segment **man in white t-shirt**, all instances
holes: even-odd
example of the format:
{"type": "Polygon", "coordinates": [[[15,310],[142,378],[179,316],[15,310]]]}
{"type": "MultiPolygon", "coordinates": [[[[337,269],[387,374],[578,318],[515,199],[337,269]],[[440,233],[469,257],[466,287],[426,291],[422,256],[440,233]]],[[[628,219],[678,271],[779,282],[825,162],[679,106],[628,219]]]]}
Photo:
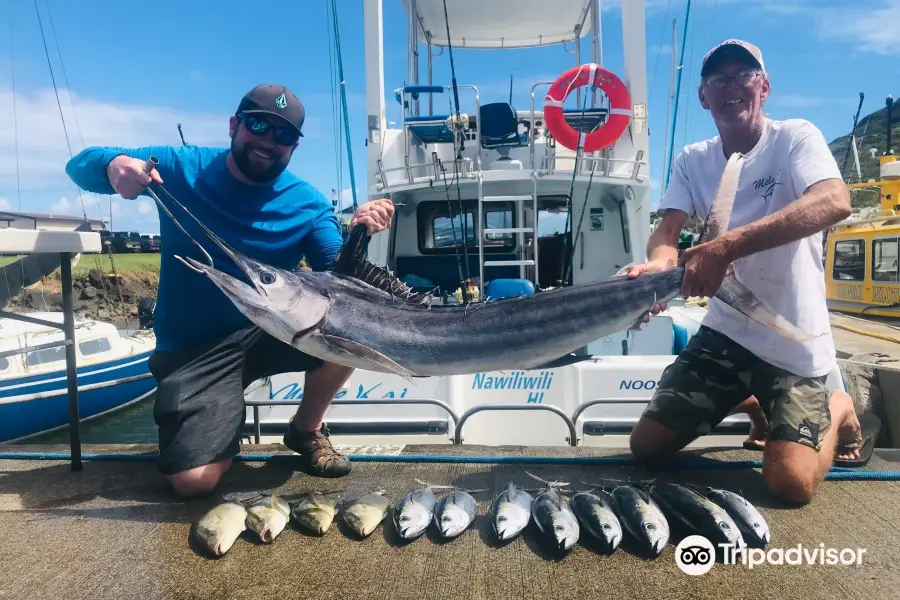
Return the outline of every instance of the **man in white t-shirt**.
{"type": "MultiPolygon", "coordinates": [[[[648,262],[630,267],[629,276],[671,268],[678,262],[677,242],[687,218],[697,215],[706,220],[729,157],[735,152],[744,156],[730,222],[719,238],[686,250],[679,263],[686,267],[682,296],[709,296],[707,316],[687,347],[664,372],[653,399],[631,435],[631,449],[637,458],[650,460],[667,457],[709,431],[730,413],[747,412],[753,423],[751,439],[765,438],[763,477],[770,490],[780,497],[800,503],[808,502],[835,459],[854,459],[859,456],[860,426],[850,397],[843,390],[828,392],[825,377],[837,367],[825,295],[821,231],[851,215],[849,196],[835,161],[820,130],[806,120],[771,121],[762,111],[771,88],[758,47],[739,40],[728,40],[713,48],[703,59],[699,92],[700,104],[712,114],[720,136],[685,147],[674,163],[670,181],[658,210],[663,218],[647,244],[648,262]],[[713,297],[731,264],[738,279],[769,308],[815,338],[803,342],[791,342],[713,297]]],[[[666,306],[657,305],[651,312],[657,313],[666,306]]]]}

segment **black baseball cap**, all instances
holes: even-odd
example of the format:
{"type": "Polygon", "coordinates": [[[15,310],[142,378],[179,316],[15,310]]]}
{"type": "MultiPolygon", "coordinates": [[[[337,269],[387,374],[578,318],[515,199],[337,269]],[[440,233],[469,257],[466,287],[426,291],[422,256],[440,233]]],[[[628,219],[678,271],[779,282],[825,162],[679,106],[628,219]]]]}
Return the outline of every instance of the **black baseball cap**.
{"type": "Polygon", "coordinates": [[[298,98],[284,86],[269,84],[261,84],[249,91],[242,99],[235,115],[246,114],[269,114],[280,118],[296,128],[300,136],[303,137],[302,128],[305,118],[305,108],[298,98]]]}

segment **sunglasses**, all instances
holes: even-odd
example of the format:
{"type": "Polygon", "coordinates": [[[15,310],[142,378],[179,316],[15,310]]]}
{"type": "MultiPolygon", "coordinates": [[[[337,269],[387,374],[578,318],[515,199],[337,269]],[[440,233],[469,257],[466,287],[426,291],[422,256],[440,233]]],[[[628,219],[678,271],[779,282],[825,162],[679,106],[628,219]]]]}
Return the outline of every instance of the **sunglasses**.
{"type": "Polygon", "coordinates": [[[725,88],[729,81],[733,80],[739,85],[743,87],[747,86],[761,74],[758,69],[746,69],[739,71],[734,77],[719,73],[707,77],[704,83],[706,87],[720,89],[725,88]]]}
{"type": "Polygon", "coordinates": [[[262,118],[249,114],[241,114],[239,119],[251,133],[261,136],[266,135],[271,129],[273,133],[273,138],[276,143],[283,146],[292,146],[298,141],[300,136],[298,131],[294,128],[289,126],[274,125],[262,118]]]}

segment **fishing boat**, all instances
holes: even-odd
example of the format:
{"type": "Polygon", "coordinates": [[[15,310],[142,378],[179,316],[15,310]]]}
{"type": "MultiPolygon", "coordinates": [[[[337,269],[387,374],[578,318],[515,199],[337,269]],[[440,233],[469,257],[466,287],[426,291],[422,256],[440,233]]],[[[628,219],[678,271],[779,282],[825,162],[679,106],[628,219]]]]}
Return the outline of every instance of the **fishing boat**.
{"type": "Polygon", "coordinates": [[[873,317],[900,318],[900,251],[900,162],[893,151],[891,140],[892,112],[893,99],[889,96],[886,101],[887,117],[887,146],[877,158],[880,166],[879,179],[875,181],[847,184],[849,190],[875,190],[879,195],[879,206],[876,210],[849,219],[831,228],[827,235],[825,261],[827,303],[831,310],[873,317]]]}
{"type": "MultiPolygon", "coordinates": [[[[58,328],[3,317],[0,321],[0,443],[18,441],[68,426],[69,417],[65,346],[58,345],[64,338],[64,332],[58,328]]],[[[84,421],[115,411],[146,398],[156,390],[156,383],[148,370],[148,359],[155,346],[155,337],[151,331],[139,330],[123,336],[113,324],[91,319],[76,319],[74,323],[79,411],[79,420],[84,421]]],[[[63,312],[36,312],[26,314],[31,318],[63,325],[63,312]]]]}
{"type": "MultiPolygon", "coordinates": [[[[601,280],[644,260],[651,219],[648,155],[645,14],[643,1],[620,2],[621,32],[622,72],[604,66],[604,40],[600,33],[601,6],[598,0],[566,0],[549,9],[538,1],[402,0],[408,18],[407,71],[403,81],[384,81],[381,0],[364,2],[367,117],[367,191],[370,198],[389,196],[397,207],[392,228],[371,238],[369,260],[388,267],[416,291],[435,291],[437,303],[501,298],[601,280]],[[452,53],[460,48],[486,53],[537,47],[559,48],[558,79],[526,82],[531,95],[527,106],[514,106],[511,97],[488,96],[453,67],[452,53]],[[385,89],[391,90],[402,114],[393,128],[386,121],[385,89]],[[450,81],[435,80],[436,49],[450,62],[450,81]],[[547,231],[554,214],[566,217],[563,231],[547,231]],[[421,81],[419,54],[428,58],[421,81]]],[[[397,376],[356,370],[326,416],[332,434],[364,443],[430,442],[459,438],[467,443],[544,445],[606,443],[605,435],[628,435],[650,399],[662,373],[699,327],[706,309],[676,301],[648,323],[598,340],[544,369],[418,378],[411,384],[397,376]],[[466,421],[464,434],[456,435],[462,421],[466,421]]],[[[246,434],[257,439],[281,435],[303,394],[303,373],[288,373],[253,382],[247,389],[246,434]]],[[[726,418],[717,432],[745,434],[749,426],[744,414],[726,418]]]]}

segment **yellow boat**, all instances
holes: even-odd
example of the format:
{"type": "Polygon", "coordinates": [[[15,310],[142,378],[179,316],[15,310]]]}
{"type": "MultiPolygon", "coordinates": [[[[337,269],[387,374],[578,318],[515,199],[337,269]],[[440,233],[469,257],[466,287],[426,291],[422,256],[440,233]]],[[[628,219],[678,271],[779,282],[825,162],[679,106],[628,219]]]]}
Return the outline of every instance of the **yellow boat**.
{"type": "Polygon", "coordinates": [[[825,269],[827,302],[830,310],[883,317],[900,318],[900,251],[900,162],[890,149],[890,133],[888,139],[888,152],[878,158],[880,163],[880,179],[876,181],[847,185],[848,189],[876,188],[880,190],[880,209],[861,218],[847,220],[833,227],[827,232],[825,269]]]}

